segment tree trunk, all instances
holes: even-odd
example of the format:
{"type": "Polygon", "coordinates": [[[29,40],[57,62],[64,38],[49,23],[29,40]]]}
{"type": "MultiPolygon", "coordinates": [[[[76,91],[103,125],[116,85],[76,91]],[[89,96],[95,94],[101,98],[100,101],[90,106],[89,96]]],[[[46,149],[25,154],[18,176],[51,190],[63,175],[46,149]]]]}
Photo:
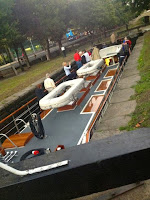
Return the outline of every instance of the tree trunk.
{"type": "Polygon", "coordinates": [[[21,71],[24,71],[23,65],[21,64],[18,52],[18,49],[17,48],[13,49],[15,50],[17,57],[17,58],[21,71]]]}
{"type": "Polygon", "coordinates": [[[50,60],[50,55],[49,42],[47,38],[46,40],[46,47],[47,53],[46,57],[47,55],[47,60],[50,60]]]}
{"type": "Polygon", "coordinates": [[[126,30],[128,30],[128,24],[126,24],[126,30]]]}
{"type": "Polygon", "coordinates": [[[23,54],[24,54],[23,58],[24,57],[25,62],[28,68],[29,67],[30,68],[31,67],[29,61],[28,57],[24,48],[23,44],[21,42],[20,46],[23,54]]]}
{"type": "Polygon", "coordinates": [[[12,63],[12,59],[10,53],[8,49],[9,48],[5,46],[5,50],[8,58],[10,63],[11,61],[12,63]]]}
{"type": "Polygon", "coordinates": [[[148,24],[150,20],[149,21],[149,16],[145,16],[144,19],[144,23],[147,24],[148,24]]]}
{"type": "Polygon", "coordinates": [[[103,30],[104,35],[105,39],[107,37],[106,30],[105,26],[103,30]]]}
{"type": "Polygon", "coordinates": [[[15,61],[15,58],[9,47],[8,46],[8,50],[10,54],[12,60],[15,61]]]}
{"type": "Polygon", "coordinates": [[[58,40],[58,42],[60,53],[61,51],[62,44],[61,40],[58,40]]]}

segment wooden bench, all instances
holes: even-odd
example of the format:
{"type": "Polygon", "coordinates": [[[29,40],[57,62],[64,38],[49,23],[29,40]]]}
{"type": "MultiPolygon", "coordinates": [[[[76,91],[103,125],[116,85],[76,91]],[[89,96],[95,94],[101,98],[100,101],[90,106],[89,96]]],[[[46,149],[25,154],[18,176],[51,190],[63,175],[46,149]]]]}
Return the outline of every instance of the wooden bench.
{"type": "MultiPolygon", "coordinates": [[[[30,133],[25,133],[17,134],[10,136],[9,139],[18,147],[22,147],[26,145],[31,139],[34,135],[32,134],[34,133],[28,132],[30,133]]],[[[10,148],[14,148],[14,145],[7,139],[3,142],[2,147],[3,148],[5,149],[10,148]]]]}
{"type": "Polygon", "coordinates": [[[19,68],[19,63],[17,61],[13,61],[15,62],[12,62],[2,66],[0,66],[0,75],[1,77],[5,77],[9,76],[10,73],[12,73],[16,75],[18,75],[18,73],[16,69],[18,66],[19,68]]]}

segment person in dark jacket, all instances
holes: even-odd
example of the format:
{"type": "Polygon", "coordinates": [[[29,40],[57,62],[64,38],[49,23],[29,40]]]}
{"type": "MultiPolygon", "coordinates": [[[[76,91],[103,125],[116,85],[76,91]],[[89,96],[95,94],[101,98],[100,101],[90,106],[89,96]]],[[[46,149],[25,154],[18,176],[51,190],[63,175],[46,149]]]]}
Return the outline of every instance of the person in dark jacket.
{"type": "Polygon", "coordinates": [[[129,46],[127,42],[126,42],[122,44],[123,46],[123,50],[126,57],[127,55],[127,59],[129,57],[130,53],[130,51],[129,46]]]}
{"type": "Polygon", "coordinates": [[[86,58],[83,52],[81,51],[80,50],[79,54],[81,57],[81,61],[82,65],[86,64],[86,58]]]}
{"type": "Polygon", "coordinates": [[[42,99],[45,95],[44,91],[42,87],[42,84],[39,84],[36,86],[35,93],[38,101],[40,101],[40,99],[42,99]]]}
{"type": "Polygon", "coordinates": [[[123,46],[121,50],[117,55],[119,59],[119,66],[121,66],[123,62],[123,60],[124,60],[126,55],[125,54],[124,49],[123,51],[123,46]]]}

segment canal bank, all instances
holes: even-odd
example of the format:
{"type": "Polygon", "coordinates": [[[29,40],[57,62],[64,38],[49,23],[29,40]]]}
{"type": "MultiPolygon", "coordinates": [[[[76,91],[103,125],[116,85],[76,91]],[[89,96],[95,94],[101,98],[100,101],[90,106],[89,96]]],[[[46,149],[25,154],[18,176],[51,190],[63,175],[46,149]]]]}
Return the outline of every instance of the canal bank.
{"type": "Polygon", "coordinates": [[[115,134],[119,134],[122,132],[118,129],[122,126],[126,126],[131,119],[131,113],[133,113],[135,109],[136,105],[136,101],[135,100],[131,100],[130,97],[135,94],[135,91],[133,87],[140,79],[139,71],[137,69],[138,63],[138,59],[143,46],[144,38],[144,36],[138,38],[137,42],[125,66],[123,71],[122,76],[115,90],[113,95],[106,113],[105,114],[101,121],[98,125],[96,131],[91,139],[94,140],[105,138],[111,136],[115,134]]]}
{"type": "MultiPolygon", "coordinates": [[[[129,59],[125,66],[124,71],[120,80],[113,95],[109,105],[106,113],[102,119],[97,125],[96,129],[93,135],[91,142],[94,141],[105,138],[115,135],[124,133],[118,129],[122,126],[126,126],[131,119],[131,114],[135,109],[136,105],[136,101],[131,99],[130,97],[135,94],[135,91],[133,87],[140,79],[139,71],[137,69],[138,63],[138,59],[143,46],[144,38],[143,36],[138,38],[136,45],[129,59]]],[[[77,199],[79,200],[97,200],[95,199],[103,200],[109,199],[120,200],[127,200],[125,199],[132,200],[134,199],[139,200],[148,200],[150,197],[150,180],[143,182],[140,186],[136,187],[135,186],[131,189],[131,185],[111,190],[104,192],[97,193],[87,196],[80,198],[77,199]]]]}

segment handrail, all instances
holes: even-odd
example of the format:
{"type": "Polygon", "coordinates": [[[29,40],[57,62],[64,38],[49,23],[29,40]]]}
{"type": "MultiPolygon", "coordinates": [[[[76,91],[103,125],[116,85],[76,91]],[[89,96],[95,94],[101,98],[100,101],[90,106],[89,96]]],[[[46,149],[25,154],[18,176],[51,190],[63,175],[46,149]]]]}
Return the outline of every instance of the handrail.
{"type": "MultiPolygon", "coordinates": [[[[0,129],[0,132],[4,132],[6,135],[10,135],[10,132],[11,134],[13,130],[13,134],[21,133],[20,132],[20,130],[17,128],[21,128],[22,131],[22,128],[24,128],[26,128],[24,126],[22,127],[21,123],[21,120],[25,125],[26,127],[27,123],[26,125],[27,121],[27,120],[31,114],[31,113],[35,112],[38,113],[39,107],[38,108],[38,104],[36,101],[30,108],[28,105],[29,109],[26,110],[19,115],[18,114],[15,118],[13,114],[12,119],[11,121],[10,121],[0,129]],[[16,124],[16,120],[17,120],[20,119],[19,121],[20,122],[16,124]],[[16,131],[13,129],[16,128],[16,131]],[[29,110],[30,109],[30,112],[29,110]]],[[[4,136],[0,136],[0,140],[2,137],[4,136]]]]}
{"type": "MultiPolygon", "coordinates": [[[[29,110],[28,108],[27,110],[26,110],[16,117],[19,118],[17,119],[22,118],[22,116],[23,116],[30,111],[29,110]]],[[[30,107],[30,110],[34,108],[35,108],[36,111],[38,108],[37,109],[38,103],[36,103],[34,104],[30,107]]],[[[27,116],[23,119],[25,119],[29,116],[27,116]]]]}
{"type": "Polygon", "coordinates": [[[120,34],[124,32],[133,31],[131,30],[139,29],[143,27],[145,27],[145,25],[141,25],[131,28],[121,31],[120,31],[116,33],[120,34]]]}
{"type": "Polygon", "coordinates": [[[0,135],[5,137],[17,148],[18,148],[14,143],[13,141],[12,143],[12,141],[6,134],[0,133],[0,135]]]}
{"type": "Polygon", "coordinates": [[[22,176],[29,175],[40,172],[52,169],[59,167],[64,166],[69,164],[69,160],[65,160],[65,161],[58,162],[53,164],[48,165],[39,167],[37,168],[27,170],[21,171],[7,165],[1,162],[0,163],[0,167],[5,170],[10,172],[16,175],[22,176]]]}
{"type": "Polygon", "coordinates": [[[28,125],[23,119],[16,118],[18,119],[15,119],[15,121],[20,121],[24,123],[24,126],[25,128],[29,126],[28,125]]]}
{"type": "MultiPolygon", "coordinates": [[[[8,130],[7,134],[13,130],[14,128],[13,126],[12,128],[8,130]]],[[[7,127],[9,126],[6,126],[0,130],[1,131],[2,131],[7,127]]],[[[18,132],[14,133],[15,134],[18,132]]],[[[12,122],[11,121],[11,123],[12,123],[12,122]]]]}
{"type": "Polygon", "coordinates": [[[0,123],[2,123],[12,116],[25,107],[36,99],[38,97],[35,97],[28,102],[15,111],[0,121],[0,123]]]}

